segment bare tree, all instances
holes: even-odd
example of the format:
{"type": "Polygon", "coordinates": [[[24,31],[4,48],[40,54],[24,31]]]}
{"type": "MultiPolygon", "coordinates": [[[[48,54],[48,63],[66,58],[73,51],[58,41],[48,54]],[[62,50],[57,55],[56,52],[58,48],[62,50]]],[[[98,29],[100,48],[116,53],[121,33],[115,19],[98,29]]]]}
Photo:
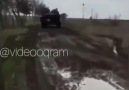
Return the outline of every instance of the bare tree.
{"type": "Polygon", "coordinates": [[[2,16],[3,12],[2,14],[4,8],[6,4],[4,4],[8,1],[6,0],[0,0],[0,29],[2,29],[4,25],[3,22],[3,14],[2,16]]]}

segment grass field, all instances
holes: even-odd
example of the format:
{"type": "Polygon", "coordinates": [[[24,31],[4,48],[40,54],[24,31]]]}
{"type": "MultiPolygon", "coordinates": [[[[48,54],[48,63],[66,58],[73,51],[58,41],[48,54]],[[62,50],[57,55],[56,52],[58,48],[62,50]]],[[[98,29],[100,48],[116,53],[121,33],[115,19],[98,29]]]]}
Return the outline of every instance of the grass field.
{"type": "Polygon", "coordinates": [[[126,47],[129,45],[129,21],[127,20],[119,20],[119,22],[118,20],[119,24],[115,26],[110,24],[110,21],[108,20],[98,20],[95,22],[90,21],[92,20],[86,19],[74,19],[71,18],[66,20],[65,26],[70,28],[71,29],[75,30],[81,34],[81,35],[85,37],[85,35],[101,34],[112,35],[118,37],[123,38],[123,46],[126,47]]]}
{"type": "Polygon", "coordinates": [[[0,31],[0,37],[1,41],[3,39],[5,39],[10,36],[15,35],[22,34],[27,32],[27,29],[25,28],[16,28],[14,29],[7,29],[0,31]]]}
{"type": "MultiPolygon", "coordinates": [[[[7,85],[6,89],[12,87],[13,89],[12,85],[15,83],[12,81],[12,76],[15,72],[20,62],[21,58],[19,57],[14,57],[16,56],[12,57],[11,56],[9,57],[6,59],[7,58],[2,58],[0,57],[1,62],[3,62],[4,59],[4,63],[0,64],[2,65],[2,73],[3,77],[0,77],[4,79],[6,83],[5,85],[6,87],[7,85]],[[7,83],[7,82],[12,82],[10,84],[8,83],[8,86],[7,83]]],[[[19,35],[24,34],[28,31],[27,28],[15,28],[11,29],[7,29],[0,31],[0,48],[3,47],[7,47],[3,45],[5,45],[5,43],[8,43],[8,46],[12,47],[13,43],[11,38],[14,36],[18,36],[19,35]],[[7,39],[10,39],[8,42],[7,39]]],[[[10,90],[12,90],[11,88],[10,90]]]]}

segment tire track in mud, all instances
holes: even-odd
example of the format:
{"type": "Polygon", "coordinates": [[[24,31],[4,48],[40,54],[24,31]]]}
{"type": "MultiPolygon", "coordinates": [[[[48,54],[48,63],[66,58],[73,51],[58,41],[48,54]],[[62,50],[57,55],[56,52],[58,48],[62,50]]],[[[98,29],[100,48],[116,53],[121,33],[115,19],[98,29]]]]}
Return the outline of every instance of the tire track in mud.
{"type": "Polygon", "coordinates": [[[125,59],[121,58],[122,57],[115,57],[115,54],[111,51],[113,51],[111,46],[110,48],[105,42],[107,40],[101,42],[97,41],[90,41],[95,39],[91,38],[93,37],[88,37],[85,39],[81,39],[79,34],[77,33],[79,32],[75,32],[67,28],[44,28],[46,29],[42,29],[39,33],[39,42],[41,49],[44,45],[45,46],[52,48],[58,48],[58,49],[62,48],[66,48],[71,50],[72,51],[72,55],[69,57],[64,57],[54,58],[54,63],[55,61],[58,67],[58,68],[62,68],[71,67],[71,72],[72,70],[75,71],[86,72],[88,69],[97,68],[104,70],[110,70],[115,73],[120,77],[125,80],[126,80],[128,76],[127,76],[126,72],[127,68],[127,63],[120,61],[125,59]],[[108,55],[106,54],[111,53],[108,55]],[[103,44],[105,45],[100,45],[103,44]]]}
{"type": "Polygon", "coordinates": [[[50,28],[45,28],[40,31],[46,32],[52,37],[59,35],[70,35],[79,36],[79,33],[72,30],[64,27],[60,28],[48,27],[50,28]]]}

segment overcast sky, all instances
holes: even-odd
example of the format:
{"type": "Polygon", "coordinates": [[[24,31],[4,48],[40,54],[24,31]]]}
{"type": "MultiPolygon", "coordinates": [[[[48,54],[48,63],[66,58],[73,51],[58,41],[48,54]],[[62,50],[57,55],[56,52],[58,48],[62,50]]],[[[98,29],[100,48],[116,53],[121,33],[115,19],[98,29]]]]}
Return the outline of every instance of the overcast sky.
{"type": "Polygon", "coordinates": [[[97,12],[99,16],[97,17],[100,18],[108,18],[109,16],[120,15],[121,15],[121,19],[129,19],[129,0],[42,0],[50,9],[57,8],[59,9],[60,13],[64,13],[63,12],[67,13],[69,17],[77,18],[81,18],[82,16],[82,3],[85,3],[85,18],[89,18],[91,16],[91,12],[93,8],[93,14],[95,15],[97,12]]]}

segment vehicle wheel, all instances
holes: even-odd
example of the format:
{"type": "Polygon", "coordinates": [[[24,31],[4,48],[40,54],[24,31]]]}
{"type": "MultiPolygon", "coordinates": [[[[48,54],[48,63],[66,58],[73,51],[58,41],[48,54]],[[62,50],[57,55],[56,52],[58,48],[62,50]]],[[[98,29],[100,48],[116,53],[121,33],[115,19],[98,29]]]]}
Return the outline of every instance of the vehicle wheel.
{"type": "Polygon", "coordinates": [[[46,28],[47,26],[47,24],[46,23],[42,23],[42,28],[46,28]]]}
{"type": "Polygon", "coordinates": [[[47,24],[45,24],[44,23],[43,28],[47,28],[47,24]]]}
{"type": "Polygon", "coordinates": [[[43,29],[43,23],[41,21],[41,26],[43,29]]]}
{"type": "Polygon", "coordinates": [[[58,22],[57,25],[58,28],[61,28],[61,22],[58,22]]]}

